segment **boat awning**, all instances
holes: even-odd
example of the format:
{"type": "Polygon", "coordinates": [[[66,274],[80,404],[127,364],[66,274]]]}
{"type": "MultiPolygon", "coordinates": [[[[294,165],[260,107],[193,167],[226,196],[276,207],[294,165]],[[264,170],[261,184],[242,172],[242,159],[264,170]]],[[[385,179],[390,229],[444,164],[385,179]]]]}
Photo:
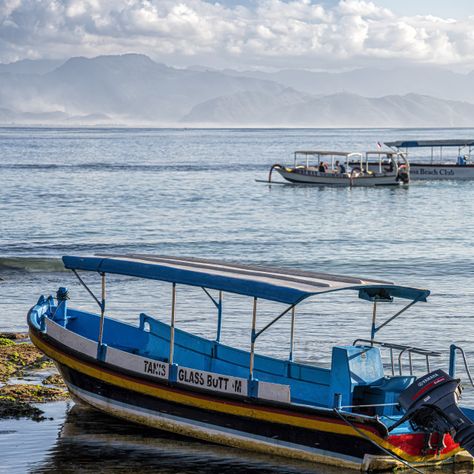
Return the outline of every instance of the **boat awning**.
{"type": "Polygon", "coordinates": [[[359,291],[359,296],[364,299],[379,297],[386,300],[395,297],[412,300],[425,301],[430,292],[427,290],[394,285],[393,283],[377,280],[294,270],[242,265],[219,261],[177,257],[130,254],[132,255],[115,256],[109,255],[90,257],[66,256],[62,258],[66,269],[92,271],[102,273],[118,274],[224,291],[293,305],[311,296],[341,290],[352,290],[359,291]]]}
{"type": "Polygon", "coordinates": [[[474,146],[474,139],[461,139],[439,140],[411,140],[403,141],[385,142],[384,144],[389,147],[402,148],[430,147],[455,147],[474,146]]]}
{"type": "Polygon", "coordinates": [[[361,155],[360,153],[356,152],[333,151],[326,150],[298,150],[294,152],[295,154],[308,155],[332,156],[342,156],[344,157],[354,155],[361,155]]]}
{"type": "Polygon", "coordinates": [[[406,153],[397,151],[389,150],[374,150],[370,151],[366,151],[365,153],[366,155],[370,154],[377,155],[385,155],[389,156],[398,155],[406,155],[404,154],[406,153]]]}

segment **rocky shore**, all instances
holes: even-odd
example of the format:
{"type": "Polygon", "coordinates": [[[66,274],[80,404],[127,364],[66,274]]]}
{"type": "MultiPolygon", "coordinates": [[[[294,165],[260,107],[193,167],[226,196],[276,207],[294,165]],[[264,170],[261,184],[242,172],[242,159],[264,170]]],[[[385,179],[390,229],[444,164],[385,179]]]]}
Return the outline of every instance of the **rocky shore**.
{"type": "Polygon", "coordinates": [[[36,404],[47,402],[68,399],[68,394],[61,378],[51,360],[47,359],[28,339],[28,335],[24,333],[0,333],[0,419],[28,417],[36,421],[44,420],[43,411],[36,404]]]}

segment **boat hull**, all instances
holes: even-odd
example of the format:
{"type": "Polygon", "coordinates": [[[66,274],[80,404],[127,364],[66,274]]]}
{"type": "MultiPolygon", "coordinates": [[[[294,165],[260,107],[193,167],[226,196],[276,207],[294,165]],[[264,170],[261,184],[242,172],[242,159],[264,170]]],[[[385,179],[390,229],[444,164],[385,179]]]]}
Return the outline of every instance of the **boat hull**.
{"type": "Polygon", "coordinates": [[[181,389],[164,384],[151,382],[110,369],[99,362],[92,363],[69,353],[66,347],[60,347],[52,341],[31,333],[32,342],[54,360],[74,399],[114,416],[156,428],[221,444],[299,459],[325,463],[347,468],[359,469],[366,453],[377,455],[381,452],[369,441],[351,434],[351,429],[334,417],[302,415],[279,408],[228,399],[181,389]],[[330,431],[314,428],[320,424],[330,431]],[[296,425],[290,422],[299,419],[296,425]]]}
{"type": "MultiPolygon", "coordinates": [[[[186,407],[140,396],[113,388],[113,396],[97,395],[97,389],[107,390],[107,386],[89,379],[81,381],[92,388],[88,390],[80,387],[68,381],[66,386],[77,400],[111,415],[140,424],[194,438],[238,448],[263,452],[298,459],[331,464],[346,468],[359,469],[364,458],[350,454],[355,451],[352,446],[348,453],[331,452],[326,449],[316,449],[300,444],[302,434],[296,430],[286,431],[284,426],[273,423],[261,423],[252,427],[248,420],[237,420],[232,416],[220,416],[216,420],[211,414],[193,410],[191,414],[186,407]],[[295,443],[288,440],[295,437],[295,443]],[[287,439],[282,439],[283,433],[287,439]]],[[[341,447],[350,445],[350,441],[341,436],[334,435],[330,437],[325,436],[325,441],[329,444],[330,440],[341,447]]],[[[312,439],[314,445],[317,445],[316,439],[312,439]]],[[[360,445],[361,453],[365,450],[360,445]]],[[[310,433],[305,434],[309,439],[310,433]]]]}
{"type": "Polygon", "coordinates": [[[410,167],[411,177],[414,180],[474,180],[474,165],[467,165],[463,166],[453,165],[433,164],[411,163],[410,167]]]}
{"type": "MultiPolygon", "coordinates": [[[[474,165],[462,165],[433,163],[435,164],[427,163],[422,163],[410,162],[410,180],[474,180],[474,165]]],[[[369,170],[374,171],[378,171],[380,165],[373,163],[369,163],[369,170]]],[[[351,165],[355,166],[358,164],[354,163],[351,165]]]]}
{"type": "Polygon", "coordinates": [[[149,426],[221,444],[299,459],[355,469],[368,468],[375,465],[380,469],[392,468],[400,464],[392,458],[387,458],[377,444],[412,462],[425,462],[442,461],[452,456],[456,451],[451,448],[439,456],[420,456],[409,451],[416,436],[420,438],[415,444],[421,444],[423,435],[389,436],[383,433],[382,425],[375,420],[351,417],[352,422],[358,431],[340,419],[335,411],[327,409],[317,409],[231,396],[190,389],[179,384],[144,377],[125,369],[120,369],[95,358],[83,354],[30,325],[30,333],[33,343],[55,361],[73,397],[79,401],[111,415],[149,426]]]}
{"type": "Polygon", "coordinates": [[[325,174],[314,171],[310,171],[295,169],[277,168],[278,173],[285,179],[293,183],[313,185],[320,185],[340,187],[365,187],[388,186],[398,186],[402,183],[397,180],[395,175],[364,175],[352,178],[347,175],[325,174]]]}

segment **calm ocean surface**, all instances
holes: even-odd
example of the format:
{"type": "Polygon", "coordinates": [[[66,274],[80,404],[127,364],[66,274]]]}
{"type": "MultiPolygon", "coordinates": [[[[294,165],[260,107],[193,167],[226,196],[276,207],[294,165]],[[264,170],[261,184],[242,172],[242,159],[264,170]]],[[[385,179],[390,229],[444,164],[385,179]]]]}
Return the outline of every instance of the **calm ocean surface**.
{"type": "MultiPolygon", "coordinates": [[[[26,330],[25,316],[40,294],[54,292],[58,286],[69,286],[73,305],[96,310],[90,298],[70,273],[62,271],[59,258],[66,254],[124,253],[128,252],[192,256],[378,278],[431,289],[429,303],[420,303],[380,332],[379,338],[444,351],[438,365],[445,369],[450,342],[464,346],[474,367],[474,182],[426,182],[396,189],[340,189],[265,185],[254,180],[266,178],[271,163],[290,163],[294,149],[330,149],[360,151],[374,148],[377,141],[416,138],[462,138],[474,136],[474,129],[372,130],[337,129],[255,130],[51,129],[0,128],[0,277],[1,331],[26,330]]],[[[97,415],[78,416],[63,404],[51,405],[54,420],[38,424],[28,421],[0,422],[0,472],[94,472],[101,460],[105,472],[135,469],[144,472],[306,472],[330,473],[329,468],[284,464],[270,457],[258,456],[141,429],[97,415]],[[26,456],[19,439],[32,447],[26,456]]],[[[297,359],[329,367],[331,346],[369,336],[371,305],[356,298],[356,293],[327,295],[302,304],[297,314],[295,353],[297,359]]],[[[109,314],[134,323],[142,311],[168,321],[171,285],[113,276],[109,278],[109,314]]],[[[215,335],[216,312],[203,292],[178,286],[177,326],[211,338],[215,335]]],[[[223,342],[249,348],[252,300],[225,294],[223,342]]],[[[287,357],[289,344],[289,321],[284,318],[257,341],[257,352],[287,357]]],[[[262,326],[282,310],[279,305],[261,302],[258,324],[262,326]]],[[[395,304],[382,307],[381,319],[395,313],[401,306],[395,304]]],[[[86,275],[87,281],[98,291],[100,281],[96,275],[86,275]]],[[[474,391],[466,387],[464,401],[474,403],[474,391]]]]}

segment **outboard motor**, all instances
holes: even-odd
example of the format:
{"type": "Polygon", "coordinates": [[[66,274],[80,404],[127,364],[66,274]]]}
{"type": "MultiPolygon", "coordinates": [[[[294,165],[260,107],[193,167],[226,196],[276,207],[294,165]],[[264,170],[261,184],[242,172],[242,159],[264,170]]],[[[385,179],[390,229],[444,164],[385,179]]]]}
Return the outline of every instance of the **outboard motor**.
{"type": "Polygon", "coordinates": [[[409,420],[415,429],[431,433],[436,432],[442,434],[449,433],[458,444],[474,456],[474,423],[459,409],[458,404],[462,390],[459,379],[454,379],[442,370],[436,370],[416,380],[405,390],[400,394],[398,402],[406,411],[405,415],[394,425],[390,427],[389,432],[404,422],[409,420]]]}
{"type": "Polygon", "coordinates": [[[406,165],[400,165],[398,169],[397,180],[397,181],[401,181],[403,184],[407,184],[410,182],[410,178],[408,170],[406,165]]]}

